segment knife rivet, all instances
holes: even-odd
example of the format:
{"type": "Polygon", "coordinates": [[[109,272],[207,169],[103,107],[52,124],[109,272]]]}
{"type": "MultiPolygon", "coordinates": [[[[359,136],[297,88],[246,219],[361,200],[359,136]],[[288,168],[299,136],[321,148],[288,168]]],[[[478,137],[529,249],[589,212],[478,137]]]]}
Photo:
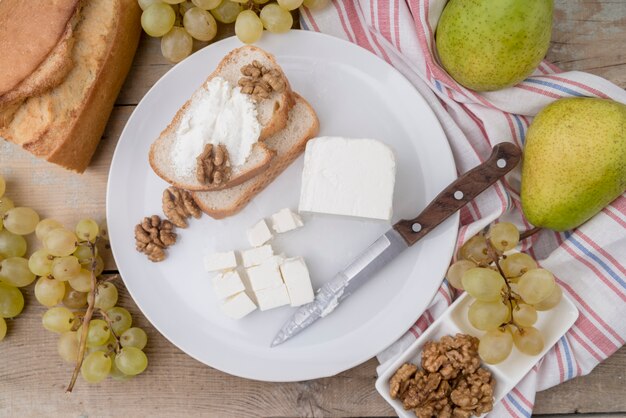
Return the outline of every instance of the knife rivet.
{"type": "Polygon", "coordinates": [[[454,192],[453,196],[456,200],[460,200],[464,197],[464,193],[462,191],[458,190],[454,192]]]}
{"type": "Polygon", "coordinates": [[[502,159],[498,159],[496,163],[497,167],[501,168],[501,169],[506,167],[507,163],[506,164],[506,160],[501,158],[502,159]]]}
{"type": "Polygon", "coordinates": [[[421,224],[417,223],[413,223],[415,224],[412,224],[412,231],[416,233],[420,232],[422,228],[421,224]]]}

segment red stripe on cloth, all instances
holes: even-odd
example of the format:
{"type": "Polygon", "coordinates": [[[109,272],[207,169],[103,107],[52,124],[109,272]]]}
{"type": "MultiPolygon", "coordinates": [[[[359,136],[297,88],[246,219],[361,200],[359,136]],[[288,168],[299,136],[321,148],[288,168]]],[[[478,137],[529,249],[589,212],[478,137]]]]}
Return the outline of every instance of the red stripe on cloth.
{"type": "Polygon", "coordinates": [[[546,60],[543,61],[543,63],[548,67],[555,73],[562,73],[562,70],[557,66],[546,60]]]}
{"type": "Polygon", "coordinates": [[[343,29],[347,36],[350,41],[354,43],[355,41],[352,35],[348,29],[346,22],[344,19],[344,15],[339,5],[341,2],[341,0],[337,0],[339,1],[333,1],[332,3],[336,10],[341,23],[343,29]]]}
{"type": "Polygon", "coordinates": [[[616,199],[609,205],[619,211],[621,214],[626,215],[626,197],[623,195],[616,197],[616,199]]]}
{"type": "Polygon", "coordinates": [[[557,342],[554,347],[559,371],[559,382],[563,382],[565,380],[564,375],[563,359],[563,355],[560,348],[560,342],[557,342]]]}
{"type": "MultiPolygon", "coordinates": [[[[380,31],[380,27],[378,21],[375,17],[375,9],[377,8],[378,4],[377,0],[371,0],[369,1],[370,9],[370,19],[372,23],[372,26],[379,31],[380,31]],[[376,3],[376,6],[373,5],[376,3]]],[[[378,15],[378,10],[377,13],[378,15]]]]}
{"type": "MultiPolygon", "coordinates": [[[[384,6],[389,6],[388,2],[383,2],[383,6],[381,7],[377,0],[376,0],[377,18],[377,25],[380,32],[382,36],[386,38],[391,44],[394,44],[391,33],[391,29],[389,8],[384,6]]],[[[372,0],[370,3],[371,5],[375,2],[372,0]]],[[[372,11],[372,16],[374,15],[372,11]]],[[[396,26],[397,29],[397,23],[396,26]]]]}
{"type": "Polygon", "coordinates": [[[563,97],[561,96],[548,91],[541,89],[522,84],[517,84],[519,85],[514,86],[514,88],[518,88],[524,90],[530,91],[549,97],[558,99],[563,97]]]}
{"type": "Polygon", "coordinates": [[[621,289],[615,286],[613,279],[606,276],[591,262],[584,256],[579,254],[567,241],[563,243],[562,248],[564,249],[572,256],[582,264],[586,266],[590,270],[610,289],[623,301],[626,302],[626,296],[621,289]]]}
{"type": "Polygon", "coordinates": [[[419,334],[412,326],[409,330],[413,335],[416,338],[420,337],[419,336],[419,334]]]}
{"type": "Polygon", "coordinates": [[[626,228],[626,222],[621,219],[615,214],[607,207],[601,211],[606,214],[618,223],[623,227],[626,228]]]}
{"type": "Polygon", "coordinates": [[[438,292],[439,293],[443,296],[446,301],[448,305],[451,304],[452,301],[450,296],[446,290],[444,289],[443,285],[439,287],[438,292]]]}
{"type": "Polygon", "coordinates": [[[626,268],[619,263],[615,258],[601,247],[584,233],[578,229],[573,234],[577,235],[593,248],[605,258],[609,261],[626,277],[626,268]]]}
{"type": "Polygon", "coordinates": [[[502,398],[501,402],[505,408],[511,415],[512,417],[519,418],[519,416],[510,406],[506,398],[502,398]]]}
{"type": "MultiPolygon", "coordinates": [[[[576,331],[575,327],[572,327],[568,332],[568,334],[572,336],[583,348],[597,360],[601,362],[602,361],[604,360],[604,357],[591,348],[587,343],[576,331]]],[[[561,381],[563,381],[562,378],[561,381]]]]}
{"type": "Polygon", "coordinates": [[[517,389],[517,387],[513,388],[512,392],[515,393],[518,398],[527,406],[532,409],[534,405],[534,404],[529,401],[522,393],[522,392],[517,389]]]}
{"type": "Polygon", "coordinates": [[[311,25],[316,32],[320,32],[320,30],[318,26],[308,8],[304,7],[303,7],[299,9],[305,12],[307,18],[311,24],[311,25]]]}
{"type": "Polygon", "coordinates": [[[399,31],[399,0],[393,0],[392,2],[394,10],[394,26],[395,44],[399,51],[402,52],[401,41],[401,39],[399,31]]]}
{"type": "Polygon", "coordinates": [[[359,14],[356,9],[353,1],[349,1],[347,2],[343,2],[343,6],[345,7],[345,14],[347,18],[349,24],[356,38],[356,42],[361,46],[367,49],[374,54],[378,55],[374,49],[373,45],[369,41],[362,24],[359,18],[359,14]]]}
{"type": "Polygon", "coordinates": [[[512,134],[512,138],[519,147],[522,147],[522,144],[518,134],[517,133],[515,126],[513,124],[512,116],[507,112],[502,112],[505,117],[509,126],[509,128],[512,134]]]}

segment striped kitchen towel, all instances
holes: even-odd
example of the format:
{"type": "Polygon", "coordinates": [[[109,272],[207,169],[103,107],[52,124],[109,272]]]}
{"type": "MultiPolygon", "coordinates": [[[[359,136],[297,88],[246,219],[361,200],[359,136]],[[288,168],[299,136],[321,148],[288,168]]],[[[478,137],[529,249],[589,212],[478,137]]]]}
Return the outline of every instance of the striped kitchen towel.
{"type": "MultiPolygon", "coordinates": [[[[489,155],[491,147],[499,142],[508,141],[523,147],[527,129],[534,115],[545,106],[558,98],[578,96],[610,98],[626,104],[626,92],[613,84],[596,76],[580,72],[561,72],[556,66],[544,61],[530,78],[512,88],[490,93],[478,93],[460,86],[439,65],[433,53],[434,31],[446,0],[334,0],[328,7],[314,13],[302,7],[301,28],[327,33],[360,45],[398,69],[415,87],[430,104],[444,128],[453,151],[459,174],[478,164],[489,155]]],[[[521,249],[541,261],[541,265],[554,273],[565,293],[575,301],[580,312],[579,319],[572,328],[505,399],[496,406],[490,416],[531,417],[536,392],[589,372],[625,343],[626,334],[626,195],[622,195],[585,224],[573,231],[562,233],[543,231],[522,242],[521,249]]],[[[523,231],[532,227],[522,216],[519,194],[520,169],[496,184],[461,211],[461,224],[457,246],[496,219],[513,222],[523,231]]],[[[378,356],[382,368],[426,329],[451,302],[456,295],[444,281],[429,309],[401,339],[378,356]]]]}

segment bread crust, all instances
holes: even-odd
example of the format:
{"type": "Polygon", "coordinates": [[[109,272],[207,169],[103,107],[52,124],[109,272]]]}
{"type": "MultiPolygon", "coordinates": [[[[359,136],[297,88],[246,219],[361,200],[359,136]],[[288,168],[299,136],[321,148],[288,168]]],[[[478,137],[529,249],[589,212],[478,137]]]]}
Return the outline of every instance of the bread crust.
{"type": "Polygon", "coordinates": [[[229,207],[221,208],[212,208],[206,205],[197,192],[191,193],[194,200],[203,212],[215,219],[222,219],[234,215],[240,211],[259,193],[263,190],[279,175],[305,150],[306,144],[310,139],[316,136],[319,131],[319,121],[314,110],[308,102],[293,91],[294,101],[302,101],[314,117],[314,120],[305,135],[286,153],[282,155],[277,155],[272,161],[269,168],[265,172],[250,180],[251,184],[249,189],[239,197],[235,203],[229,207]]]}
{"type": "MultiPolygon", "coordinates": [[[[192,97],[183,104],[183,105],[176,113],[173,119],[152,144],[148,156],[150,165],[155,173],[164,180],[179,188],[195,191],[210,191],[221,190],[239,185],[263,172],[268,168],[275,153],[263,145],[266,152],[262,161],[254,167],[236,176],[232,176],[229,181],[220,185],[183,183],[172,178],[159,163],[158,156],[161,144],[171,135],[175,135],[176,129],[191,104],[192,97]]],[[[287,123],[289,112],[294,103],[291,88],[287,80],[287,88],[284,94],[284,105],[275,110],[274,115],[268,124],[263,127],[260,133],[258,144],[262,145],[264,140],[283,129],[287,123]]],[[[225,67],[235,61],[239,60],[241,51],[245,49],[261,53],[266,56],[276,68],[282,70],[276,61],[274,56],[255,46],[245,46],[233,50],[224,57],[213,72],[205,79],[204,83],[223,73],[225,67]]]]}

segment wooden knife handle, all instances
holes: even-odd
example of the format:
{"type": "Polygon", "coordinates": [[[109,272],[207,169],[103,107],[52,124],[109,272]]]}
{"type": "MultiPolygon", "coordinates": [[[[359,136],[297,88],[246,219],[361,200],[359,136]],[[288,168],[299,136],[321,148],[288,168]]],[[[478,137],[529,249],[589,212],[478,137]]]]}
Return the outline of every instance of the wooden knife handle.
{"type": "Polygon", "coordinates": [[[491,154],[488,160],[465,173],[443,190],[416,218],[409,220],[402,220],[395,224],[394,228],[404,239],[411,246],[446,219],[464,206],[515,167],[521,159],[521,150],[515,145],[511,143],[501,143],[494,146],[491,154]]]}

